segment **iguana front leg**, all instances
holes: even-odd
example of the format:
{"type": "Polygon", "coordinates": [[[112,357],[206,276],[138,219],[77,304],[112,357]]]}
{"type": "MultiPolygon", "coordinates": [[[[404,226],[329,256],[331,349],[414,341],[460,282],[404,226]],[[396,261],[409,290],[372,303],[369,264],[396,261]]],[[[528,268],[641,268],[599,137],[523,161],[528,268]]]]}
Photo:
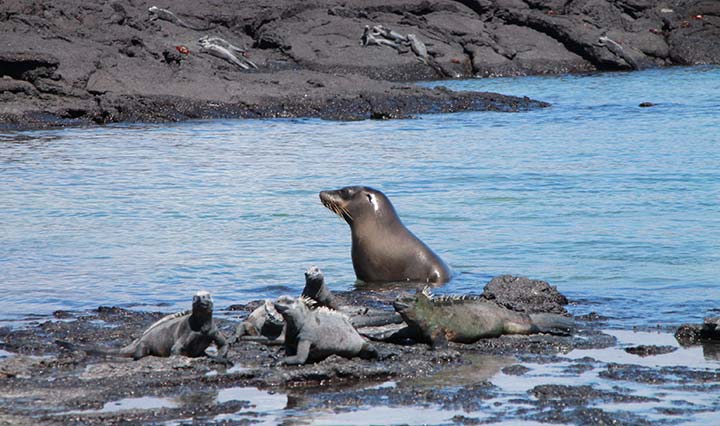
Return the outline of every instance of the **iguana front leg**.
{"type": "Polygon", "coordinates": [[[186,351],[187,342],[194,337],[195,332],[191,333],[178,339],[173,345],[170,352],[170,355],[184,355],[186,351]]]}
{"type": "Polygon", "coordinates": [[[138,343],[132,355],[133,360],[137,361],[138,360],[148,355],[148,353],[146,345],[142,342],[138,342],[138,343]]]}
{"type": "Polygon", "coordinates": [[[233,364],[227,357],[229,346],[226,340],[222,334],[219,330],[215,330],[211,335],[213,341],[217,347],[217,354],[214,356],[208,356],[214,361],[228,366],[232,366],[233,364]]]}
{"type": "Polygon", "coordinates": [[[287,365],[300,365],[304,364],[307,360],[311,346],[311,342],[307,340],[300,340],[297,345],[296,353],[294,356],[286,357],[282,362],[287,365]]]}

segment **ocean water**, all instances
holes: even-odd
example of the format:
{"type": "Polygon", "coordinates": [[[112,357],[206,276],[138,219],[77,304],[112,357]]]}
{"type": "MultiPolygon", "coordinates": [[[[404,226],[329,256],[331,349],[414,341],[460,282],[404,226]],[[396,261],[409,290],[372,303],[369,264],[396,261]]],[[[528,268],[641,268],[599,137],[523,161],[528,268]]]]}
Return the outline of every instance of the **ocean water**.
{"type": "Polygon", "coordinates": [[[313,120],[242,120],[130,125],[0,134],[0,322],[10,322],[63,309],[75,310],[107,305],[169,311],[188,308],[193,293],[202,288],[212,292],[218,308],[259,298],[298,293],[304,285],[303,270],[312,264],[322,268],[332,289],[346,290],[354,287],[348,226],[319,203],[318,191],[350,185],[370,185],[388,194],[406,225],[451,264],[456,276],[439,292],[478,294],[493,275],[513,274],[546,280],[578,303],[570,308],[577,314],[592,311],[611,317],[610,326],[620,328],[700,321],[704,315],[720,313],[720,67],[694,67],[624,73],[433,82],[455,89],[494,91],[549,101],[553,107],[522,113],[480,112],[422,116],[411,120],[346,122],[313,120]],[[657,104],[651,108],[638,108],[645,100],[657,104]]]}

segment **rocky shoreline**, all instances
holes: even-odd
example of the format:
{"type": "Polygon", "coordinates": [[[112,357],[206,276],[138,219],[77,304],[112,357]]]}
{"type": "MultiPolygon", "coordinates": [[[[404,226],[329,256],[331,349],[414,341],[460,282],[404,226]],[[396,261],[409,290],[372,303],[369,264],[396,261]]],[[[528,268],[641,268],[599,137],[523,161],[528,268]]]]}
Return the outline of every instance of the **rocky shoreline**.
{"type": "MultiPolygon", "coordinates": [[[[281,346],[243,341],[233,343],[227,356],[235,366],[216,363],[210,358],[148,357],[138,360],[99,357],[80,351],[68,351],[55,343],[59,340],[112,347],[131,340],[165,313],[136,311],[115,307],[101,307],[88,312],[56,311],[51,318],[36,319],[22,327],[0,327],[0,424],[61,424],[65,425],[150,424],[307,424],[324,419],[331,424],[395,424],[409,421],[430,424],[484,424],[521,421],[580,424],[650,425],[659,418],[672,425],[690,416],[717,413],[720,402],[712,398],[720,380],[720,374],[711,362],[718,359],[717,343],[703,343],[701,355],[678,346],[667,331],[646,333],[651,343],[636,345],[620,342],[636,332],[604,330],[606,318],[595,313],[574,317],[578,329],[571,337],[542,334],[483,339],[473,344],[450,343],[447,348],[433,349],[425,344],[397,344],[374,342],[379,358],[370,360],[332,356],[320,362],[297,366],[280,365],[283,353],[281,346]],[[395,411],[410,417],[382,417],[395,411]],[[646,408],[627,411],[624,406],[646,408]]],[[[566,314],[567,299],[545,282],[502,275],[487,285],[482,297],[513,309],[550,311],[566,314]]],[[[335,294],[341,304],[389,310],[391,301],[408,290],[397,289],[378,292],[352,291],[335,294]]],[[[230,336],[239,322],[264,302],[255,301],[218,310],[217,327],[230,336]]]]}
{"type": "Polygon", "coordinates": [[[263,0],[243,3],[202,0],[157,4],[139,1],[84,4],[65,0],[55,1],[9,0],[0,12],[0,33],[3,41],[0,55],[0,129],[25,129],[128,122],[158,122],[216,118],[313,117],[340,120],[402,118],[415,114],[472,110],[519,111],[548,105],[540,101],[487,93],[474,93],[424,88],[402,82],[437,79],[642,69],[661,66],[720,63],[720,7],[713,1],[587,0],[583,1],[485,0],[434,1],[392,0],[388,1],[366,0],[349,3],[337,0],[303,2],[263,0]],[[415,34],[427,47],[429,64],[422,63],[412,52],[383,46],[360,46],[364,26],[378,24],[404,34],[415,34]],[[220,37],[248,50],[245,54],[259,68],[244,70],[221,58],[201,51],[197,41],[204,36],[220,37]],[[169,7],[183,23],[150,19],[149,6],[169,7]]]}

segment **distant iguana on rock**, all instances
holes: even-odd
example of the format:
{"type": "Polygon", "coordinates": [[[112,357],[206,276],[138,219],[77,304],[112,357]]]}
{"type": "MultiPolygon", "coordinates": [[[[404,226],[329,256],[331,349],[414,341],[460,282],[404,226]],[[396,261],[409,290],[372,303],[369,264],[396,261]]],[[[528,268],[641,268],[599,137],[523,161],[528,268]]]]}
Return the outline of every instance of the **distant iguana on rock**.
{"type": "Polygon", "coordinates": [[[393,305],[408,325],[408,329],[403,333],[440,347],[448,342],[471,343],[483,338],[496,337],[505,334],[531,334],[536,333],[569,334],[574,327],[573,319],[554,314],[527,314],[506,309],[476,297],[463,296],[433,297],[427,288],[413,296],[398,298],[393,305]]]}
{"type": "Polygon", "coordinates": [[[364,358],[373,358],[378,356],[374,347],[361,337],[344,314],[324,307],[313,308],[315,302],[307,298],[301,297],[292,303],[276,303],[275,307],[284,317],[286,324],[285,344],[287,357],[283,360],[284,364],[295,365],[322,360],[333,354],[349,358],[357,356],[364,358]]]}
{"type": "Polygon", "coordinates": [[[179,17],[169,10],[160,8],[156,6],[151,6],[148,10],[150,17],[150,21],[158,20],[162,20],[173,23],[179,26],[197,31],[205,31],[213,28],[210,27],[200,28],[191,26],[180,19],[179,17]]]}
{"type": "Polygon", "coordinates": [[[212,317],[213,311],[213,301],[210,293],[203,291],[198,291],[193,298],[192,310],[169,315],[159,320],[146,329],[141,336],[123,348],[113,350],[78,346],[68,342],[56,341],[59,345],[72,350],[80,350],[90,353],[108,356],[131,357],[136,360],[148,356],[167,357],[173,355],[184,355],[190,357],[197,357],[206,355],[205,350],[214,342],[217,347],[217,354],[214,358],[219,361],[227,363],[226,355],[228,348],[224,337],[214,324],[212,317]]]}

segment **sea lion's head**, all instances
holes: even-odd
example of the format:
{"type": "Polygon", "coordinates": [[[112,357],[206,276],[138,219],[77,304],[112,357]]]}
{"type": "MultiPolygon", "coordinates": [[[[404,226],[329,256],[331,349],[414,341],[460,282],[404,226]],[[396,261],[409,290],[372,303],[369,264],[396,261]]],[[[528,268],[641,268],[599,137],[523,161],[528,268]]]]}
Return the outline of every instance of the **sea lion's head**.
{"type": "Polygon", "coordinates": [[[214,306],[212,297],[210,293],[206,291],[198,291],[193,297],[192,307],[194,312],[212,312],[214,306]]]}
{"type": "Polygon", "coordinates": [[[369,187],[359,186],[350,186],[335,190],[321,191],[319,195],[321,201],[323,205],[341,217],[351,226],[355,222],[371,216],[377,219],[396,219],[397,215],[391,202],[382,192],[369,187]]]}

